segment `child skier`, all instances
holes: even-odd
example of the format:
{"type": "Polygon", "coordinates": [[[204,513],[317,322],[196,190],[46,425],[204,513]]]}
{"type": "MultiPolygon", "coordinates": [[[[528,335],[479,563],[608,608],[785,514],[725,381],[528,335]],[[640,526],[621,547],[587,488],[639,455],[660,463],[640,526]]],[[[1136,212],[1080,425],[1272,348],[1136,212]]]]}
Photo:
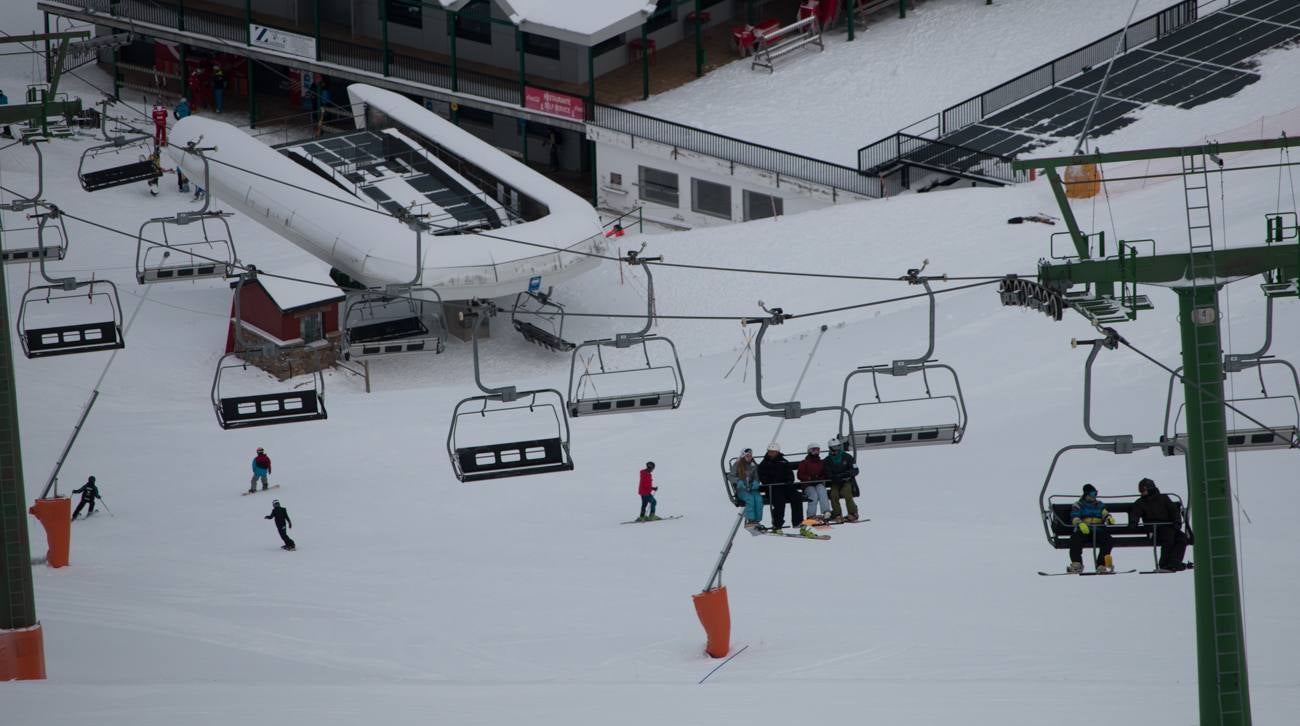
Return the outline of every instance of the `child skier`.
{"type": "Polygon", "coordinates": [[[270,514],[265,516],[264,519],[274,519],[275,524],[279,535],[283,542],[282,549],[291,551],[296,549],[296,543],[288,535],[286,529],[292,529],[292,523],[287,511],[280,503],[278,499],[272,502],[273,508],[270,514]]]}
{"type": "Polygon", "coordinates": [[[96,478],[93,476],[89,476],[87,481],[83,486],[73,490],[74,494],[81,494],[81,498],[72,516],[72,520],[75,521],[81,513],[83,507],[89,507],[86,516],[88,518],[95,513],[95,499],[102,499],[96,484],[96,478]]]}
{"type": "Polygon", "coordinates": [[[255,493],[259,478],[262,486],[262,491],[268,490],[268,483],[267,476],[271,473],[272,465],[271,460],[262,447],[257,447],[256,454],[251,464],[253,476],[250,482],[250,488],[248,493],[255,493]]]}
{"type": "Polygon", "coordinates": [[[641,507],[640,514],[636,521],[654,521],[662,519],[655,514],[657,501],[653,494],[659,488],[653,485],[652,474],[655,468],[655,463],[651,460],[640,472],[638,492],[641,498],[641,507]],[[649,507],[649,515],[645,514],[647,506],[649,507]]]}

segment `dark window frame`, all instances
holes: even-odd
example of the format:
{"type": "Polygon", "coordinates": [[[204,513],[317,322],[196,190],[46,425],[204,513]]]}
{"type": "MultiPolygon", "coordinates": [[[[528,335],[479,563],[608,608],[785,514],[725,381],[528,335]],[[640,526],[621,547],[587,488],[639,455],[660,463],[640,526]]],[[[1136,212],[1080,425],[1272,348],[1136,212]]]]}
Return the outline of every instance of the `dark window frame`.
{"type": "Polygon", "coordinates": [[[747,221],[784,216],[784,209],[783,198],[777,195],[763,193],[745,189],[742,193],[742,209],[743,221],[747,221]],[[751,213],[755,209],[762,209],[764,213],[757,215],[751,213]],[[754,197],[763,197],[763,201],[755,201],[754,197]]]}
{"type": "Polygon", "coordinates": [[[386,18],[388,22],[400,25],[419,29],[423,29],[423,6],[421,0],[380,0],[386,4],[386,18]]]}
{"type": "Polygon", "coordinates": [[[457,38],[488,45],[492,44],[491,0],[473,0],[459,11],[455,15],[454,31],[457,38]],[[483,9],[480,13],[479,8],[483,9]]]}
{"type": "Polygon", "coordinates": [[[558,39],[526,32],[522,32],[522,40],[524,52],[530,55],[556,60],[561,58],[560,42],[558,39]]]}
{"type": "Polygon", "coordinates": [[[592,56],[598,57],[612,51],[620,48],[625,45],[624,35],[620,33],[605,40],[591,47],[592,56]]]}
{"type": "Polygon", "coordinates": [[[638,165],[638,181],[639,195],[642,200],[675,208],[680,208],[680,175],[676,173],[657,168],[638,165]],[[668,184],[658,181],[647,181],[647,171],[672,177],[673,182],[670,188],[668,184]],[[659,199],[655,197],[661,194],[662,189],[662,195],[659,199]],[[671,197],[671,201],[667,200],[671,197]]]}
{"type": "Polygon", "coordinates": [[[691,208],[693,212],[730,221],[732,217],[732,186],[693,177],[691,177],[691,208]],[[710,190],[705,189],[705,194],[701,194],[701,187],[715,187],[726,191],[726,208],[725,213],[719,209],[708,209],[701,205],[701,199],[708,200],[710,190]]]}

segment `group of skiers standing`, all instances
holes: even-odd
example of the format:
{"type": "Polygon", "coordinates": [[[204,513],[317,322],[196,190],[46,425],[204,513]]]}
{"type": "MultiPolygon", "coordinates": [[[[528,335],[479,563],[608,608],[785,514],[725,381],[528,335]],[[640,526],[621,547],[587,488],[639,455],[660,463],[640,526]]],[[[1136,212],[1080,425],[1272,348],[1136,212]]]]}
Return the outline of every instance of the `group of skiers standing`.
{"type": "Polygon", "coordinates": [[[730,476],[732,485],[743,505],[747,528],[762,528],[763,493],[767,492],[771,509],[771,526],[775,531],[785,527],[785,510],[789,507],[791,524],[800,526],[802,534],[812,535],[809,525],[818,523],[857,521],[859,512],[856,502],[858,469],[853,455],[845,451],[845,441],[838,436],[827,442],[828,454],[823,459],[820,444],[808,443],[805,457],[795,466],[782,453],[778,443],[771,443],[761,461],[755,462],[752,449],[746,448],[732,465],[730,476]],[[807,502],[807,519],[803,510],[807,502]]]}

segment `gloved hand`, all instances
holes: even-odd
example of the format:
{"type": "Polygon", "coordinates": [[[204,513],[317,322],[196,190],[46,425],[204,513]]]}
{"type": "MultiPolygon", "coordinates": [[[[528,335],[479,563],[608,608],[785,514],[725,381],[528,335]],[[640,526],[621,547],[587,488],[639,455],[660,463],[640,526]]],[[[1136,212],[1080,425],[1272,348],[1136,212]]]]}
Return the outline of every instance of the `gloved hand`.
{"type": "Polygon", "coordinates": [[[1113,515],[1108,514],[1105,520],[1106,524],[1110,525],[1114,525],[1116,523],[1113,515]]]}
{"type": "Polygon", "coordinates": [[[1080,522],[1078,526],[1079,532],[1084,535],[1090,535],[1090,529],[1089,525],[1085,522],[1080,522]]]}
{"type": "Polygon", "coordinates": [[[652,491],[657,491],[658,489],[658,487],[656,486],[652,486],[652,491]]]}

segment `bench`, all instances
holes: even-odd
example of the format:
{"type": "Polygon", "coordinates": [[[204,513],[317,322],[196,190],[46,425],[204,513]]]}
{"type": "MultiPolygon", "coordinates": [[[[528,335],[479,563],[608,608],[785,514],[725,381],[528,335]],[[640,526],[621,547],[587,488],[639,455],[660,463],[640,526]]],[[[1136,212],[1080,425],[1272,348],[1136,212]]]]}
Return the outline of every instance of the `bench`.
{"type": "Polygon", "coordinates": [[[952,444],[960,442],[962,431],[956,424],[944,424],[935,426],[916,426],[877,430],[853,431],[854,446],[858,449],[884,448],[941,444],[952,444]]]}
{"type": "Polygon", "coordinates": [[[353,326],[347,332],[349,343],[364,343],[408,337],[428,335],[428,328],[420,318],[412,316],[353,326]]]}
{"type": "Polygon", "coordinates": [[[161,175],[156,165],[151,161],[146,160],[96,171],[83,173],[80,177],[81,185],[85,191],[90,192],[137,182],[158,179],[161,175]]]}
{"type": "Polygon", "coordinates": [[[527,340],[554,351],[563,352],[571,351],[576,347],[574,343],[565,340],[552,333],[541,328],[531,323],[514,319],[513,324],[516,330],[527,340]]]}
{"type": "Polygon", "coordinates": [[[768,31],[754,31],[754,59],[751,64],[751,69],[764,68],[774,73],[774,65],[777,60],[802,48],[815,45],[819,51],[824,50],[820,23],[814,14],[790,24],[768,31]]]}
{"type": "Polygon", "coordinates": [[[562,439],[558,438],[540,439],[464,447],[455,449],[455,455],[458,466],[456,473],[459,480],[466,483],[498,478],[572,470],[574,466],[562,439]]]}
{"type": "MultiPolygon", "coordinates": [[[[1300,427],[1293,425],[1286,425],[1272,428],[1230,429],[1224,432],[1228,451],[1280,449],[1289,449],[1300,433],[1300,427]]],[[[1162,451],[1168,456],[1185,454],[1188,443],[1188,433],[1179,432],[1171,437],[1162,437],[1162,451]]]]}
{"type": "Polygon", "coordinates": [[[304,391],[292,391],[220,398],[217,407],[218,420],[222,428],[226,430],[275,424],[324,419],[328,418],[322,397],[314,390],[304,391]]]}
{"type": "MultiPolygon", "coordinates": [[[[1161,524],[1131,524],[1127,521],[1137,496],[1101,499],[1107,511],[1116,518],[1116,525],[1104,525],[1110,534],[1113,548],[1151,547],[1157,562],[1159,545],[1155,537],[1156,528],[1161,524]]],[[[1071,519],[1071,505],[1078,499],[1064,496],[1049,497],[1049,511],[1044,513],[1049,541],[1056,550],[1068,549],[1074,529],[1071,519]]],[[[1189,546],[1194,542],[1187,510],[1179,496],[1175,494],[1167,494],[1179,508],[1182,525],[1189,546]]]]}
{"type": "Polygon", "coordinates": [[[681,395],[675,391],[659,391],[661,392],[640,393],[597,397],[576,400],[570,403],[569,410],[570,416],[575,417],[611,413],[626,412],[636,410],[675,409],[680,405],[681,395]]]}
{"type": "Polygon", "coordinates": [[[124,341],[120,328],[115,321],[100,322],[29,329],[24,331],[25,352],[28,358],[32,358],[107,350],[124,348],[124,341]]]}

